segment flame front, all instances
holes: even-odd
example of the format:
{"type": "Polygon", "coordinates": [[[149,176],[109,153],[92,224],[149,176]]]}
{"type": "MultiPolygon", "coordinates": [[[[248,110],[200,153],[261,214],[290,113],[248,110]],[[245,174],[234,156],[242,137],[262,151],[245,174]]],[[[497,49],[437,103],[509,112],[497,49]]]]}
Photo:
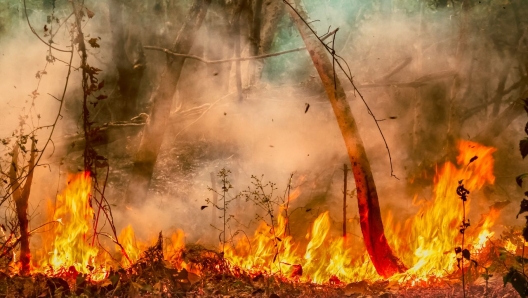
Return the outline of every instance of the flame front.
{"type": "MultiPolygon", "coordinates": [[[[461,235],[459,231],[463,214],[462,200],[455,194],[458,183],[462,181],[471,194],[486,185],[494,183],[492,154],[495,149],[467,141],[459,141],[458,146],[460,153],[455,164],[448,162],[438,169],[433,190],[433,197],[428,200],[413,200],[417,210],[414,216],[401,223],[396,222],[391,212],[385,219],[386,235],[395,252],[409,268],[407,272],[394,276],[392,280],[398,282],[411,279],[412,283],[434,281],[454,271],[456,267],[454,248],[461,245],[461,235]]],[[[262,221],[251,238],[242,237],[240,241],[225,246],[224,255],[233,273],[244,271],[253,274],[277,275],[284,279],[317,283],[347,283],[365,280],[373,281],[381,279],[370,262],[368,255],[361,247],[360,239],[353,240],[332,234],[332,220],[329,212],[322,213],[313,222],[304,241],[295,241],[289,232],[285,209],[281,209],[272,226],[262,221]]],[[[101,257],[97,248],[91,245],[91,224],[94,212],[90,205],[90,178],[88,173],[70,177],[69,185],[57,199],[52,219],[58,223],[52,234],[51,249],[40,267],[52,268],[52,272],[71,270],[72,265],[77,272],[88,273],[95,279],[104,278],[104,274],[98,276],[97,272],[104,273],[106,264],[112,262],[101,257]]],[[[489,230],[498,215],[498,211],[492,210],[477,224],[473,224],[465,233],[465,248],[479,250],[484,248],[488,239],[494,234],[489,230]]],[[[138,260],[142,251],[148,247],[147,243],[136,242],[133,228],[128,225],[117,239],[129,257],[121,259],[120,266],[127,267],[138,260]]],[[[165,247],[165,256],[175,268],[193,270],[192,266],[182,261],[185,234],[179,229],[165,247]]],[[[292,193],[292,199],[300,195],[300,191],[296,188],[292,193]]],[[[464,212],[469,215],[470,203],[468,199],[464,212]]]]}
{"type": "MultiPolygon", "coordinates": [[[[457,165],[447,162],[437,171],[432,200],[414,200],[414,205],[418,207],[416,214],[402,224],[397,223],[390,212],[385,221],[387,237],[397,255],[409,266],[409,271],[391,278],[396,281],[411,280],[415,283],[421,281],[425,282],[432,281],[454,271],[456,263],[454,248],[461,245],[460,227],[463,214],[462,202],[455,192],[459,181],[463,181],[466,188],[471,192],[481,189],[485,184],[494,184],[493,166],[494,162],[492,154],[496,149],[468,141],[459,141],[458,148],[460,153],[457,159],[457,165]]],[[[232,265],[252,272],[278,273],[287,278],[295,277],[296,279],[318,283],[353,282],[364,280],[374,281],[381,278],[376,273],[366,254],[358,254],[340,237],[330,237],[331,223],[329,213],[325,212],[314,221],[310,232],[307,236],[308,242],[303,250],[291,237],[285,235],[286,219],[279,215],[274,231],[264,223],[259,226],[251,240],[238,242],[234,247],[227,247],[225,257],[232,265]]],[[[483,248],[488,239],[494,234],[489,230],[498,215],[498,211],[491,211],[481,222],[469,228],[465,234],[465,242],[467,247],[478,250],[483,248]]],[[[467,201],[465,212],[469,212],[470,201],[467,201]]]]}

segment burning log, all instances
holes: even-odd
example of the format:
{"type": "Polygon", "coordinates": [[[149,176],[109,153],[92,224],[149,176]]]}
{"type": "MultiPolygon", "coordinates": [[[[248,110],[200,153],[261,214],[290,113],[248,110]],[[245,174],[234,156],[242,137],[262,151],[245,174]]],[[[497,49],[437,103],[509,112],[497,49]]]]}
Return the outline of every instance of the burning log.
{"type": "Polygon", "coordinates": [[[23,187],[20,184],[21,177],[17,173],[19,172],[18,165],[19,145],[15,143],[12,153],[12,160],[9,175],[13,198],[16,207],[16,211],[19,223],[20,233],[20,251],[21,273],[22,275],[26,275],[30,273],[30,260],[31,258],[29,244],[29,222],[27,213],[28,205],[35,164],[36,150],[35,140],[32,140],[32,144],[28,166],[28,171],[26,181],[23,187]]]}
{"type": "Polygon", "coordinates": [[[357,189],[358,204],[360,216],[360,223],[366,247],[373,264],[379,274],[385,277],[389,277],[397,273],[403,272],[407,269],[403,264],[393,253],[385,237],[376,187],[365,150],[343,88],[335,74],[330,60],[321,43],[315,37],[312,31],[305,22],[306,14],[298,5],[296,9],[288,5],[288,10],[302,36],[312,60],[319,74],[335,114],[347,148],[357,189]]]}
{"type": "MultiPolygon", "coordinates": [[[[166,65],[159,84],[152,97],[152,108],[150,114],[150,121],[145,127],[143,136],[138,151],[134,160],[134,166],[126,195],[127,202],[132,202],[140,198],[144,198],[148,189],[160,148],[170,114],[172,99],[182,71],[185,60],[185,58],[177,57],[175,58],[169,58],[166,65]]],[[[185,53],[189,52],[197,35],[196,33],[200,27],[206,15],[211,0],[195,0],[188,14],[188,17],[178,34],[172,48],[174,52],[185,53]]]]}

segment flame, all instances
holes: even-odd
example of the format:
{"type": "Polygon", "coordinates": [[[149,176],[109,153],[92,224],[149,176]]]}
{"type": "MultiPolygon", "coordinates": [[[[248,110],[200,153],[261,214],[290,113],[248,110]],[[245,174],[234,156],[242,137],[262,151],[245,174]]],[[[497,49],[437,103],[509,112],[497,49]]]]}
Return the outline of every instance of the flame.
{"type": "MultiPolygon", "coordinates": [[[[429,200],[419,200],[415,198],[413,203],[418,209],[415,216],[402,223],[396,223],[390,211],[385,221],[387,236],[397,255],[409,266],[409,271],[391,278],[396,281],[410,279],[414,282],[423,281],[432,281],[454,271],[457,263],[453,248],[461,245],[461,235],[459,231],[462,220],[463,206],[456,192],[459,181],[463,182],[465,186],[471,193],[480,189],[485,185],[494,183],[493,167],[494,163],[492,154],[496,149],[468,141],[458,141],[458,150],[457,165],[447,162],[438,170],[434,180],[433,197],[429,200]]],[[[225,257],[232,266],[254,273],[261,272],[274,273],[286,278],[317,283],[355,282],[367,279],[373,281],[381,279],[376,273],[366,253],[358,255],[342,237],[331,237],[331,220],[328,212],[324,212],[315,220],[307,237],[308,242],[303,250],[299,243],[295,244],[291,236],[286,235],[287,220],[280,214],[274,227],[264,223],[258,227],[251,239],[238,241],[234,246],[226,246],[225,257]]],[[[480,251],[494,234],[490,229],[498,216],[498,211],[492,210],[477,225],[469,227],[465,233],[465,247],[480,251]]],[[[470,210],[470,199],[465,206],[466,217],[470,210]]]]}
{"type": "MultiPolygon", "coordinates": [[[[69,176],[67,186],[61,194],[57,196],[55,204],[48,202],[48,206],[50,221],[55,223],[55,228],[44,235],[43,247],[46,255],[39,251],[35,255],[38,259],[32,271],[45,273],[52,276],[75,277],[80,273],[87,274],[91,280],[101,280],[107,277],[108,269],[112,266],[120,266],[127,269],[141,257],[141,252],[157,242],[157,237],[146,242],[136,241],[135,233],[131,225],[123,229],[118,237],[118,241],[121,246],[116,245],[115,251],[121,256],[120,262],[116,263],[115,259],[105,250],[100,250],[97,246],[93,246],[93,238],[92,225],[94,217],[94,211],[90,203],[91,180],[88,172],[69,176]],[[126,252],[128,258],[123,256],[122,249],[126,252]]],[[[186,264],[182,265],[181,252],[184,247],[184,231],[178,230],[171,237],[169,243],[166,247],[167,253],[174,265],[184,268],[186,264]]]]}
{"type": "Polygon", "coordinates": [[[57,223],[53,233],[51,245],[51,251],[41,265],[50,269],[52,273],[63,270],[74,273],[73,266],[77,272],[86,273],[92,273],[95,267],[94,260],[98,253],[98,249],[90,245],[88,239],[91,236],[90,231],[91,227],[90,225],[94,212],[90,205],[90,197],[91,183],[89,173],[85,172],[77,175],[73,175],[68,178],[69,184],[67,188],[61,194],[57,196],[53,217],[53,221],[57,223]]]}
{"type": "MultiPolygon", "coordinates": [[[[453,249],[461,244],[461,235],[459,231],[462,220],[463,209],[462,202],[455,192],[460,180],[470,192],[470,197],[485,185],[494,183],[492,152],[496,150],[470,141],[459,141],[458,146],[460,153],[456,160],[457,164],[447,162],[437,169],[432,199],[426,200],[413,199],[413,204],[417,210],[414,216],[403,222],[397,222],[392,213],[388,212],[385,222],[387,238],[396,253],[409,268],[407,272],[394,276],[390,281],[399,282],[410,280],[414,283],[434,281],[454,271],[457,263],[453,249]]],[[[335,284],[355,282],[364,280],[373,281],[381,279],[372,265],[360,239],[343,238],[332,230],[332,219],[329,212],[322,213],[313,221],[304,240],[295,241],[289,233],[286,206],[283,206],[271,225],[262,221],[251,237],[241,237],[221,248],[230,269],[236,274],[242,270],[253,275],[275,275],[283,279],[324,284],[335,284]]],[[[52,274],[75,271],[88,274],[95,280],[104,278],[108,264],[112,264],[112,260],[90,244],[91,228],[94,212],[90,205],[90,180],[88,172],[69,177],[69,185],[57,199],[52,217],[58,226],[51,232],[52,237],[48,249],[49,253],[40,264],[40,268],[50,268],[46,273],[52,274]]],[[[491,228],[500,212],[493,209],[479,221],[467,229],[464,236],[464,248],[477,251],[482,250],[493,235],[491,228]]],[[[184,268],[200,276],[200,271],[182,260],[182,253],[185,247],[185,233],[179,229],[170,236],[170,240],[165,242],[165,256],[172,266],[180,270],[184,268]]],[[[127,226],[120,234],[118,239],[129,258],[121,258],[120,267],[128,267],[138,260],[150,243],[137,241],[132,226],[127,226]]],[[[290,194],[290,202],[300,196],[300,189],[294,189],[290,194]]],[[[465,204],[466,217],[470,215],[471,198],[465,204]]]]}
{"type": "Polygon", "coordinates": [[[346,245],[342,237],[334,237],[330,236],[331,221],[328,211],[319,215],[315,220],[307,236],[308,242],[303,252],[293,241],[293,237],[286,235],[286,228],[287,220],[280,214],[273,230],[269,225],[262,223],[257,229],[252,239],[248,241],[239,241],[235,247],[227,246],[225,250],[225,258],[232,266],[255,274],[265,272],[269,274],[277,274],[285,278],[296,280],[323,284],[328,283],[337,283],[363,279],[367,276],[372,276],[375,271],[368,267],[369,260],[363,256],[358,259],[358,266],[351,266],[354,254],[346,245]]]}
{"type": "MultiPolygon", "coordinates": [[[[119,242],[128,255],[129,259],[123,257],[121,261],[121,265],[125,268],[133,264],[129,262],[134,262],[138,260],[140,256],[141,251],[136,240],[134,231],[131,225],[129,225],[122,230],[118,238],[119,242]]],[[[120,247],[116,247],[116,251],[120,249],[120,247]]]]}
{"type": "MultiPolygon", "coordinates": [[[[495,180],[493,173],[493,166],[494,162],[492,154],[496,149],[468,141],[458,141],[458,148],[460,153],[457,158],[458,167],[447,161],[436,175],[432,200],[419,200],[415,199],[414,203],[420,208],[414,217],[408,220],[401,226],[388,226],[388,238],[396,252],[406,264],[411,265],[405,276],[410,276],[415,280],[429,280],[445,276],[447,271],[452,273],[456,264],[456,259],[453,255],[454,248],[461,245],[461,234],[459,230],[462,220],[463,207],[462,202],[455,191],[460,180],[471,193],[480,189],[486,184],[493,184],[495,180]]],[[[482,248],[487,240],[494,233],[489,230],[497,216],[497,212],[490,212],[482,225],[470,226],[465,232],[465,244],[476,249],[482,248]]],[[[470,210],[470,198],[465,207],[466,217],[470,210]]],[[[392,217],[387,221],[392,224],[392,217]]]]}

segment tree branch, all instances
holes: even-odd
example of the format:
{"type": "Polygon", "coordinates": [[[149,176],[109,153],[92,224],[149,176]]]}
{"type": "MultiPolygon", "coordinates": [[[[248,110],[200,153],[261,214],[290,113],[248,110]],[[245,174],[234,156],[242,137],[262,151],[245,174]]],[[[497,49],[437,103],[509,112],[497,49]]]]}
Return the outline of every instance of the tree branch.
{"type": "MultiPolygon", "coordinates": [[[[166,48],[154,46],[144,46],[143,48],[147,50],[151,50],[163,52],[169,55],[176,57],[186,58],[196,60],[202,62],[206,64],[215,64],[224,63],[262,59],[278,56],[299,51],[306,50],[306,46],[274,53],[267,54],[248,57],[233,58],[229,59],[215,60],[208,60],[204,58],[195,55],[187,54],[176,53],[166,48]]],[[[336,33],[340,29],[338,28],[321,37],[320,40],[325,40],[336,33]]]]}

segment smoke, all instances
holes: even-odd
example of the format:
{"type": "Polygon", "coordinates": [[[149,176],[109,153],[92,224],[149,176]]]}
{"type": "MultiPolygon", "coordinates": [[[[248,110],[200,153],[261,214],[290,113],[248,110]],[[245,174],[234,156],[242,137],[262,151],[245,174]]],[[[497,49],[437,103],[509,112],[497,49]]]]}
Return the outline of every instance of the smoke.
{"type": "MultiPolygon", "coordinates": [[[[475,4],[466,12],[458,6],[433,9],[425,2],[357,1],[306,1],[305,5],[318,35],[339,28],[333,46],[349,67],[355,83],[375,116],[370,115],[357,92],[339,71],[338,76],[344,86],[371,164],[378,190],[382,210],[392,210],[405,216],[413,214],[413,196],[429,198],[436,164],[452,158],[453,139],[475,137],[511,102],[523,96],[524,83],[517,89],[505,92],[525,75],[525,39],[514,10],[525,11],[528,5],[515,2],[499,6],[492,3],[475,4]],[[506,94],[498,99],[504,102],[497,113],[492,102],[497,92],[506,94]],[[390,161],[384,141],[372,117],[377,119],[391,153],[390,161]],[[393,69],[410,58],[410,62],[399,71],[387,77],[393,69]],[[433,77],[444,70],[452,75],[433,77]],[[391,166],[398,179],[391,177],[391,166]]],[[[343,140],[314,68],[305,51],[265,59],[261,81],[254,87],[248,77],[254,73],[253,61],[241,63],[243,102],[238,101],[234,64],[208,65],[192,60],[187,61],[173,101],[174,116],[169,122],[148,196],[141,204],[126,208],[123,197],[140,135],[132,135],[96,149],[112,164],[106,196],[114,206],[114,216],[118,229],[132,223],[139,238],[147,238],[161,230],[184,229],[189,239],[215,245],[218,231],[210,225],[219,225],[221,212],[205,201],[213,197],[211,176],[223,168],[231,170],[229,178],[234,188],[228,191],[229,198],[250,186],[252,174],[277,184],[275,194],[283,197],[291,174],[295,175],[291,186],[302,194],[292,202],[291,208],[304,207],[312,211],[296,213],[298,234],[302,235],[318,212],[329,210],[335,227],[340,226],[342,201],[343,165],[349,162],[343,140]],[[202,107],[198,114],[184,113],[195,107],[202,107]]],[[[34,107],[26,102],[38,83],[34,73],[44,68],[47,47],[35,38],[20,17],[11,30],[0,38],[0,66],[5,74],[0,82],[1,98],[2,135],[9,135],[17,126],[19,116],[29,112],[33,121],[39,115],[38,126],[50,123],[57,113],[58,101],[47,94],[60,97],[68,68],[57,60],[46,68],[34,107]]],[[[60,144],[61,136],[79,132],[80,73],[74,70],[70,80],[64,112],[53,139],[64,148],[47,148],[45,155],[50,166],[37,168],[32,202],[37,215],[44,202],[65,185],[67,173],[77,171],[82,157],[79,151],[48,158],[54,149],[63,154],[68,144],[60,144]]],[[[475,213],[483,212],[496,201],[510,199],[514,202],[503,212],[513,214],[520,191],[515,185],[514,176],[522,172],[517,145],[524,119],[517,119],[505,131],[487,144],[497,146],[497,186],[475,200],[475,213]]],[[[144,45],[171,45],[184,18],[170,17],[168,11],[184,17],[189,3],[174,5],[157,14],[150,2],[127,4],[125,19],[133,24],[127,29],[138,35],[144,45]]],[[[89,49],[89,63],[101,69],[107,86],[104,90],[111,101],[116,93],[109,12],[104,2],[86,2],[97,15],[82,29],[93,37],[100,37],[100,48],[89,49]]],[[[226,28],[215,24],[224,18],[220,7],[213,7],[191,52],[209,59],[231,58],[228,47],[236,41],[226,28]]],[[[148,106],[151,92],[156,86],[166,58],[160,52],[147,52],[147,74],[141,86],[142,107],[148,106]]],[[[304,45],[286,14],[280,22],[272,53],[304,45]]],[[[237,218],[230,223],[236,229],[254,221],[256,213],[262,214],[254,204],[240,199],[231,203],[228,214],[237,218]]],[[[29,17],[41,36],[48,11],[34,11],[29,17]]],[[[99,121],[109,121],[113,105],[102,103],[93,115],[99,121]]],[[[67,48],[69,36],[65,33],[54,38],[57,47],[67,48]]],[[[249,39],[241,38],[242,56],[250,56],[249,39]]],[[[355,202],[349,199],[348,213],[351,218],[358,212],[355,202]]],[[[68,53],[54,53],[59,59],[69,61],[68,53]]],[[[65,17],[68,7],[58,8],[58,13],[65,17]]],[[[348,175],[349,190],[354,188],[352,175],[348,175]]],[[[75,53],[74,65],[79,65],[79,56],[75,53]]],[[[45,138],[49,129],[38,132],[45,138]]],[[[222,191],[217,178],[215,190],[222,191]]]]}

